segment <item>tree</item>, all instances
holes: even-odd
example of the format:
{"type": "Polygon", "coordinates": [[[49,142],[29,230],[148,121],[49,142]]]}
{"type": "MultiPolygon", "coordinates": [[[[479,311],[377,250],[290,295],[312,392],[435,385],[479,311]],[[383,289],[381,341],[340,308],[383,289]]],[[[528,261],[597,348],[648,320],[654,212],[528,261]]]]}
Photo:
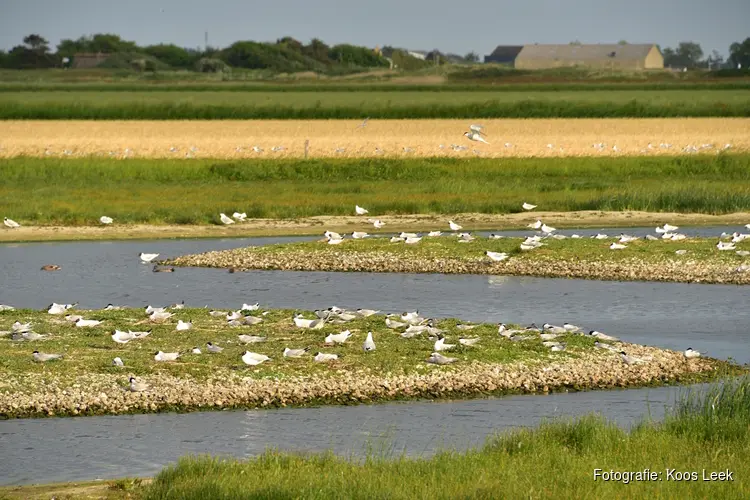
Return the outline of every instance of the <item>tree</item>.
{"type": "Polygon", "coordinates": [[[724,63],[724,59],[722,55],[717,51],[713,50],[711,55],[707,59],[708,69],[720,69],[724,63]]]}
{"type": "Polygon", "coordinates": [[[744,69],[750,68],[750,36],[740,43],[736,42],[731,45],[729,50],[730,54],[729,59],[734,69],[739,66],[744,69]]]}
{"type": "Polygon", "coordinates": [[[474,63],[479,61],[479,57],[477,53],[473,51],[471,51],[464,56],[464,59],[468,62],[474,63]]]}
{"type": "Polygon", "coordinates": [[[45,54],[49,52],[49,42],[38,34],[31,34],[23,38],[23,43],[31,50],[39,54],[45,54]]]}
{"type": "Polygon", "coordinates": [[[189,52],[184,48],[171,44],[160,44],[148,46],[143,49],[143,52],[173,67],[180,68],[187,68],[193,66],[199,58],[189,52]]]}
{"type": "Polygon", "coordinates": [[[578,46],[582,45],[582,42],[579,40],[577,39],[570,42],[569,41],[569,45],[578,45],[578,46]]]}
{"type": "Polygon", "coordinates": [[[676,50],[676,54],[680,62],[684,67],[693,68],[697,67],[700,65],[703,55],[703,51],[698,43],[690,42],[680,42],[676,50]]]}
{"type": "Polygon", "coordinates": [[[662,50],[662,53],[665,66],[671,67],[677,65],[677,57],[675,51],[671,47],[667,47],[662,50]]]}
{"type": "Polygon", "coordinates": [[[620,40],[619,42],[618,40],[618,45],[628,45],[628,42],[625,40],[620,40]]]}
{"type": "Polygon", "coordinates": [[[329,56],[330,47],[321,40],[317,38],[313,38],[308,45],[302,46],[302,53],[311,58],[326,64],[330,63],[329,56]]]}

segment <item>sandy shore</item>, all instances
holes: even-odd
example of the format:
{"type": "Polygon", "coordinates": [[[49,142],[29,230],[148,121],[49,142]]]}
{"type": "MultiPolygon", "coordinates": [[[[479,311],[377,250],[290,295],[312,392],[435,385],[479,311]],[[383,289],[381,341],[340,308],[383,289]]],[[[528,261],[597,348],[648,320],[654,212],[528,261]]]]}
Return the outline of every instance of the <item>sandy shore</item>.
{"type": "Polygon", "coordinates": [[[682,353],[634,344],[615,343],[619,347],[644,361],[638,364],[625,364],[616,352],[596,349],[577,352],[575,357],[509,364],[498,364],[474,362],[439,366],[423,363],[430,370],[424,374],[402,374],[376,373],[369,370],[341,371],[326,375],[258,379],[238,373],[226,374],[201,382],[164,373],[143,376],[138,379],[149,384],[148,391],[135,393],[127,391],[127,375],[89,374],[81,376],[72,382],[60,383],[45,374],[8,374],[5,383],[27,387],[23,392],[0,392],[0,418],[116,414],[217,409],[299,406],[319,404],[352,404],[415,398],[461,398],[514,393],[544,393],[556,391],[617,388],[711,379],[730,365],[707,358],[687,360],[682,353]]]}
{"type": "MultiPolygon", "coordinates": [[[[0,226],[0,242],[88,240],[164,239],[175,238],[209,238],[321,234],[326,230],[341,232],[364,229],[371,233],[377,233],[367,221],[367,217],[343,216],[318,216],[291,220],[261,219],[248,219],[245,223],[228,226],[162,225],[62,226],[23,226],[13,230],[0,226]]],[[[449,218],[460,220],[466,230],[487,230],[520,229],[540,218],[554,227],[564,228],[657,226],[666,222],[679,225],[742,225],[750,223],[750,213],[738,213],[719,215],[674,213],[586,211],[564,212],[539,212],[535,211],[515,214],[482,214],[476,213],[441,215],[430,214],[378,216],[386,225],[380,232],[420,231],[435,229],[444,229],[449,218]]]]}

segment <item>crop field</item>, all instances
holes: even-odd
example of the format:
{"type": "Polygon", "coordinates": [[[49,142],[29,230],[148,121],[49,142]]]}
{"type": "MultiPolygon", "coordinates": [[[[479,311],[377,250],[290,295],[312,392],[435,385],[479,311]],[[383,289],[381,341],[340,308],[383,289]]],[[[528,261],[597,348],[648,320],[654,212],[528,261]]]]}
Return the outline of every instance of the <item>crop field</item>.
{"type": "Polygon", "coordinates": [[[159,119],[361,119],[367,117],[386,119],[467,118],[595,118],[618,117],[638,118],[673,117],[750,117],[750,90],[740,88],[729,90],[678,90],[540,91],[476,90],[471,92],[448,90],[416,92],[412,91],[328,91],[324,92],[274,91],[233,92],[217,91],[135,91],[105,92],[72,90],[66,91],[0,92],[0,119],[159,119]]]}
{"type": "Polygon", "coordinates": [[[750,118],[697,119],[482,120],[489,144],[469,140],[462,135],[472,122],[467,120],[370,120],[362,127],[362,120],[171,121],[0,121],[0,157],[33,156],[76,156],[103,155],[115,157],[244,159],[249,158],[301,158],[305,156],[305,142],[309,141],[308,158],[337,157],[364,158],[382,156],[415,157],[528,157],[595,156],[711,154],[727,149],[733,152],[750,150],[750,118]]]}
{"type": "Polygon", "coordinates": [[[218,213],[246,212],[250,218],[293,218],[327,215],[352,215],[355,203],[368,208],[372,217],[401,214],[518,213],[524,201],[536,203],[542,211],[613,210],[723,214],[750,210],[750,154],[721,154],[715,155],[597,158],[508,158],[501,161],[485,158],[386,158],[354,159],[338,158],[305,160],[246,158],[233,160],[193,159],[28,158],[0,159],[0,212],[22,224],[98,225],[101,214],[115,218],[115,226],[128,223],[218,224],[218,213]]]}

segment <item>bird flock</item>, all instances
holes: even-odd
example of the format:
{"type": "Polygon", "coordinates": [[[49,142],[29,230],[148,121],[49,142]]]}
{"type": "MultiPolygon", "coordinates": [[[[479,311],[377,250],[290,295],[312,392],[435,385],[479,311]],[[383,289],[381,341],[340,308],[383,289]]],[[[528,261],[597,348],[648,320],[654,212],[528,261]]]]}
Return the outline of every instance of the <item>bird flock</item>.
{"type": "MultiPolygon", "coordinates": [[[[415,311],[381,315],[379,310],[361,308],[352,310],[333,306],[313,311],[315,318],[306,318],[300,313],[294,314],[287,326],[299,329],[320,330],[326,326],[345,325],[353,320],[382,318],[385,328],[405,341],[428,342],[432,352],[425,362],[436,365],[448,365],[460,360],[456,357],[450,357],[448,352],[461,348],[481,349],[484,343],[539,341],[552,353],[566,351],[570,336],[585,336],[594,339],[594,347],[619,355],[623,363],[630,365],[646,363],[651,359],[634,357],[626,352],[619,338],[594,330],[585,331],[578,326],[568,323],[559,326],[547,323],[538,328],[535,323],[523,328],[510,328],[504,323],[497,323],[497,337],[480,337],[469,333],[482,324],[459,323],[447,329],[435,327],[435,319],[428,318],[415,311]],[[455,342],[449,342],[448,335],[454,338],[455,342]]],[[[227,327],[255,326],[262,331],[265,316],[271,311],[261,311],[259,303],[243,305],[236,311],[206,310],[207,316],[224,319],[227,327]]],[[[348,329],[336,333],[321,334],[320,340],[324,348],[312,357],[314,363],[329,363],[339,360],[339,355],[324,349],[349,343],[355,334],[348,329]]],[[[102,327],[105,320],[87,319],[80,315],[69,313],[78,305],[53,303],[45,310],[49,315],[63,316],[66,322],[76,328],[102,327]]],[[[157,350],[153,355],[154,364],[179,362],[183,357],[204,355],[202,348],[196,346],[177,350],[157,350]]],[[[146,306],[143,310],[147,323],[164,324],[174,316],[175,312],[185,308],[184,302],[166,307],[146,306]]],[[[114,344],[123,345],[141,341],[153,335],[153,328],[137,331],[115,329],[109,334],[114,344]]],[[[23,323],[16,321],[11,327],[12,341],[38,341],[49,338],[52,334],[39,334],[33,331],[31,322],[23,323]]],[[[265,353],[255,352],[257,348],[243,352],[237,361],[251,367],[280,360],[265,353]]],[[[309,345],[285,346],[280,353],[280,359],[294,359],[307,357],[313,347],[309,345]]],[[[65,354],[34,350],[31,355],[33,361],[40,363],[65,360],[65,354]]],[[[269,335],[268,334],[237,334],[237,343],[244,345],[263,345],[269,335]]],[[[361,348],[365,355],[377,350],[376,339],[369,328],[361,348]]],[[[208,355],[226,356],[226,348],[210,341],[203,348],[208,355]]],[[[149,390],[149,385],[130,376],[129,389],[135,393],[149,390]]],[[[112,359],[112,367],[127,367],[127,351],[112,359]]],[[[179,319],[175,325],[175,333],[192,329],[192,322],[179,319]]],[[[685,359],[699,358],[701,353],[690,348],[683,352],[685,359]]],[[[103,311],[121,310],[125,308],[108,304],[103,311]]],[[[11,306],[0,306],[0,310],[13,311],[11,306]]]]}

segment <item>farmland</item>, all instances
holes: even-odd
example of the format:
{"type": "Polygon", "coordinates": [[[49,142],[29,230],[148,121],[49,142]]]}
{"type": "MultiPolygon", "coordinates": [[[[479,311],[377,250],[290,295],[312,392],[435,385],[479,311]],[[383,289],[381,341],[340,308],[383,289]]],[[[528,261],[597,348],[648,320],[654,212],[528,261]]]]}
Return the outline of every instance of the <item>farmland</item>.
{"type": "Polygon", "coordinates": [[[211,90],[195,91],[184,89],[102,92],[103,87],[90,90],[81,90],[70,87],[66,90],[42,90],[25,92],[6,89],[0,93],[0,119],[94,119],[98,120],[193,119],[207,120],[230,119],[360,119],[366,117],[382,119],[472,118],[585,118],[724,117],[750,117],[750,90],[742,86],[724,90],[706,86],[700,90],[642,90],[625,88],[587,91],[559,89],[528,91],[524,88],[496,90],[486,86],[469,91],[448,87],[422,91],[395,88],[385,91],[372,88],[362,90],[353,85],[347,88],[335,88],[320,92],[321,86],[295,92],[294,86],[278,87],[273,91],[261,90],[233,92],[211,90]]]}
{"type": "Polygon", "coordinates": [[[369,120],[363,128],[361,120],[335,120],[161,121],[0,121],[0,157],[27,156],[76,156],[105,155],[120,158],[220,158],[224,159],[301,158],[305,153],[305,141],[309,140],[308,154],[310,158],[329,157],[350,157],[367,158],[379,156],[420,157],[505,157],[663,155],[675,156],[683,152],[715,154],[729,144],[732,152],[750,151],[750,118],[722,119],[698,119],[483,120],[489,144],[469,141],[461,135],[471,122],[464,120],[369,120]]]}

